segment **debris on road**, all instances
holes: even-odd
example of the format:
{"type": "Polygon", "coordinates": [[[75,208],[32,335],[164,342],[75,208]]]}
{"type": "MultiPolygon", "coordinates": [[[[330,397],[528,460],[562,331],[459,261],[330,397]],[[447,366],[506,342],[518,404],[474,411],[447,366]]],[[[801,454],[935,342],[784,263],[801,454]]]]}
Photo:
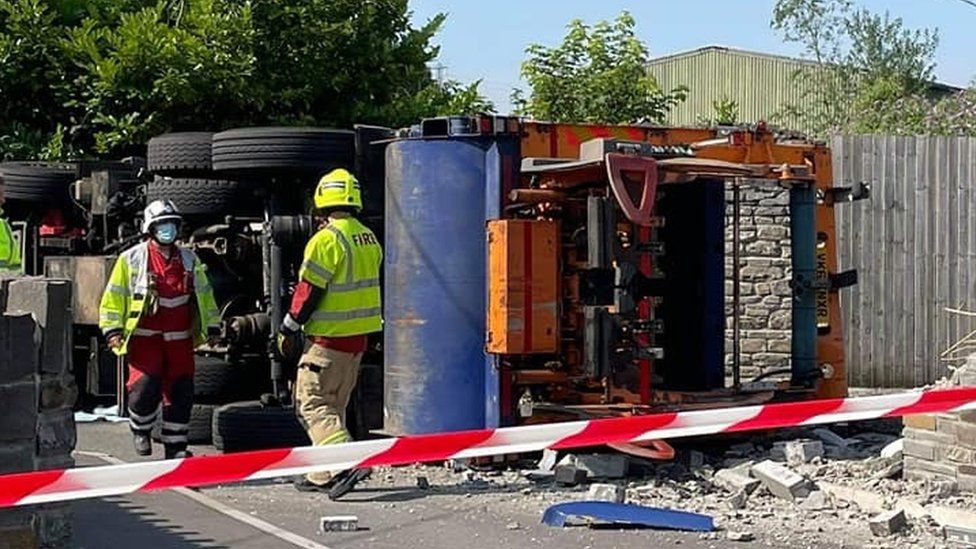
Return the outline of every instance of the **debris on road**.
{"type": "Polygon", "coordinates": [[[817,428],[812,431],[812,434],[818,438],[824,443],[833,446],[833,447],[845,450],[849,448],[850,442],[827,428],[817,428]]]}
{"type": "Polygon", "coordinates": [[[558,461],[558,451],[550,449],[544,449],[542,456],[537,465],[537,469],[540,471],[551,471],[556,465],[558,461]]]}
{"type": "Polygon", "coordinates": [[[701,514],[629,504],[583,501],[585,502],[571,502],[554,505],[546,509],[543,515],[542,522],[551,526],[563,527],[574,518],[603,523],[627,525],[640,525],[653,528],[703,532],[709,532],[715,529],[712,517],[701,514]]]}
{"type": "Polygon", "coordinates": [[[417,476],[416,481],[417,487],[422,490],[429,490],[430,486],[428,479],[424,476],[417,476]]]}
{"type": "Polygon", "coordinates": [[[869,526],[873,535],[880,537],[884,537],[892,535],[904,529],[907,525],[907,519],[904,510],[900,510],[887,511],[877,515],[869,520],[869,526]]]}
{"type": "Polygon", "coordinates": [[[564,486],[576,486],[586,481],[587,477],[587,471],[578,468],[573,465],[567,464],[556,465],[554,472],[554,479],[557,484],[564,486]]]}
{"type": "Polygon", "coordinates": [[[336,516],[323,516],[320,520],[320,532],[324,533],[328,532],[349,531],[357,531],[359,527],[358,517],[353,515],[338,515],[336,516]]]}
{"type": "Polygon", "coordinates": [[[818,511],[826,509],[829,507],[828,499],[825,493],[820,490],[814,490],[798,504],[800,508],[809,511],[818,511]]]}
{"type": "Polygon", "coordinates": [[[508,530],[517,530],[521,529],[521,526],[519,522],[515,521],[512,522],[509,522],[506,526],[507,531],[508,530]]]}
{"type": "Polygon", "coordinates": [[[761,483],[759,479],[748,477],[748,473],[744,474],[733,468],[728,469],[722,469],[716,472],[713,477],[712,482],[726,491],[735,493],[743,490],[746,494],[751,494],[761,483]]]}
{"type": "Polygon", "coordinates": [[[784,451],[786,460],[789,464],[793,465],[809,463],[815,459],[824,457],[824,450],[823,443],[818,440],[796,440],[787,442],[784,447],[784,451]]]}
{"type": "Polygon", "coordinates": [[[629,457],[623,454],[569,454],[559,462],[559,465],[570,465],[586,472],[588,479],[620,479],[627,475],[629,464],[629,457]]]}
{"type": "Polygon", "coordinates": [[[754,477],[759,479],[762,483],[771,493],[780,498],[792,501],[805,497],[810,493],[809,483],[803,476],[780,464],[772,461],[766,460],[752,467],[751,472],[754,477]]]}
{"type": "Polygon", "coordinates": [[[755,536],[750,532],[745,532],[729,531],[726,535],[726,539],[730,541],[737,542],[749,542],[754,540],[755,536]]]}
{"type": "Polygon", "coordinates": [[[625,499],[625,489],[621,486],[613,484],[606,484],[599,483],[590,485],[587,495],[588,500],[601,501],[616,503],[623,503],[625,499]]]}

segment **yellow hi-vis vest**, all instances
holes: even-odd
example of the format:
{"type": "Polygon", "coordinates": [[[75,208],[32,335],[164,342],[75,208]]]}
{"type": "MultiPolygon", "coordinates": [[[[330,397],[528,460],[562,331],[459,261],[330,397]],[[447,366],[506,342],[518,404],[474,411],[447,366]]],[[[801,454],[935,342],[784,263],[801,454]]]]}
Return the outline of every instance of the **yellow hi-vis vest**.
{"type": "MultiPolygon", "coordinates": [[[[139,324],[149,285],[148,249],[149,243],[146,241],[122,253],[115,264],[101,299],[99,315],[99,326],[104,335],[114,330],[123,329],[124,344],[116,353],[120,355],[125,354],[130,337],[139,324]]],[[[192,273],[192,285],[195,294],[194,343],[198,345],[205,340],[208,329],[220,328],[220,316],[210,284],[205,272],[206,268],[193,251],[178,248],[186,272],[192,273]]]]}
{"type": "Polygon", "coordinates": [[[332,219],[310,239],[305,249],[303,262],[299,274],[300,278],[317,287],[325,289],[325,294],[304,326],[305,335],[312,336],[340,337],[366,334],[382,331],[382,312],[380,282],[380,269],[382,261],[382,249],[374,233],[353,217],[332,219]]]}
{"type": "Polygon", "coordinates": [[[14,237],[12,229],[10,225],[6,219],[0,217],[0,271],[13,271],[20,272],[22,267],[21,262],[21,256],[19,243],[14,237]]]}

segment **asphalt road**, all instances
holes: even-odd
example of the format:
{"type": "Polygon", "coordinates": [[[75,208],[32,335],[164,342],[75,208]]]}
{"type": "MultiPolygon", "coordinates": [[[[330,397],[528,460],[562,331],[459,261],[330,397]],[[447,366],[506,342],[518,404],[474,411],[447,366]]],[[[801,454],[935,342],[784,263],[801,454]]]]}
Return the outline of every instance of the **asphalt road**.
{"type": "MultiPolygon", "coordinates": [[[[207,498],[313,542],[308,549],[373,548],[379,549],[413,547],[426,549],[559,547],[569,549],[622,549],[677,546],[701,549],[724,547],[795,547],[791,544],[735,543],[726,540],[724,531],[715,539],[701,539],[699,534],[641,529],[553,528],[540,523],[541,506],[531,505],[521,493],[490,489],[476,492],[437,487],[427,491],[387,477],[387,483],[371,481],[339,502],[332,502],[323,494],[298,493],[285,480],[213,487],[201,491],[207,498]],[[357,515],[360,531],[318,533],[320,517],[328,515],[357,515]]],[[[304,546],[285,541],[173,491],[160,492],[77,502],[75,506],[75,547],[87,549],[127,547],[142,548],[291,548],[304,546]]],[[[80,424],[77,448],[83,452],[106,453],[127,461],[136,461],[125,424],[80,424]]],[[[92,465],[98,462],[84,453],[79,459],[79,465],[92,465]]],[[[197,454],[214,451],[206,448],[196,448],[197,454]]]]}

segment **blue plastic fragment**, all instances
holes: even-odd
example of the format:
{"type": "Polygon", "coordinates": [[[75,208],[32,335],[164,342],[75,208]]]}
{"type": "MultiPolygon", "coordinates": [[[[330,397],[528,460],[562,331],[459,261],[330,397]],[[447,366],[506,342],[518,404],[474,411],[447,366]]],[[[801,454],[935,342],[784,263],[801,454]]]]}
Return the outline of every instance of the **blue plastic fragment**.
{"type": "Polygon", "coordinates": [[[542,523],[552,526],[563,527],[570,518],[586,518],[612,524],[635,525],[653,528],[702,532],[714,531],[715,527],[712,517],[701,514],[635,505],[598,501],[583,501],[557,504],[547,508],[543,515],[542,523]]]}

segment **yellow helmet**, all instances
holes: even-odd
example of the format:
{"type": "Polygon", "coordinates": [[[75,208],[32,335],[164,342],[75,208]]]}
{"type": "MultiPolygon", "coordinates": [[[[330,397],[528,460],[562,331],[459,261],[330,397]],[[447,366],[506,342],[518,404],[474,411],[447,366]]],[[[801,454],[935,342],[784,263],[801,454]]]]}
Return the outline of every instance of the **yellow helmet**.
{"type": "Polygon", "coordinates": [[[357,179],[348,171],[344,169],[335,169],[321,178],[316,188],[314,198],[314,204],[317,209],[336,207],[352,207],[358,210],[362,210],[362,203],[360,185],[357,179]]]}

